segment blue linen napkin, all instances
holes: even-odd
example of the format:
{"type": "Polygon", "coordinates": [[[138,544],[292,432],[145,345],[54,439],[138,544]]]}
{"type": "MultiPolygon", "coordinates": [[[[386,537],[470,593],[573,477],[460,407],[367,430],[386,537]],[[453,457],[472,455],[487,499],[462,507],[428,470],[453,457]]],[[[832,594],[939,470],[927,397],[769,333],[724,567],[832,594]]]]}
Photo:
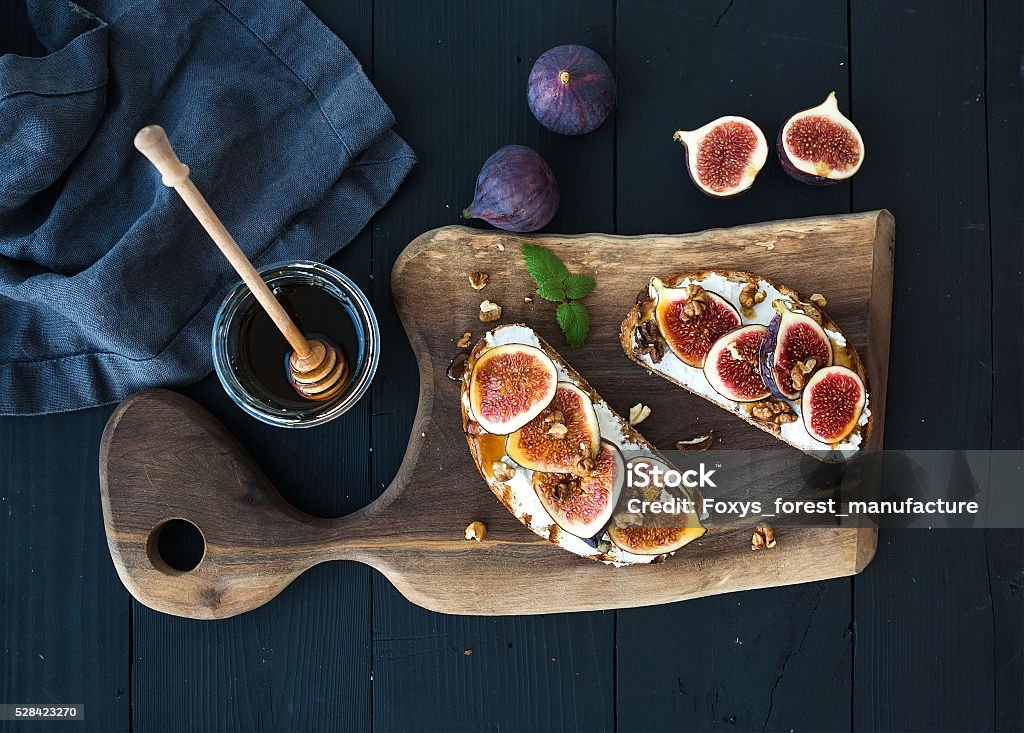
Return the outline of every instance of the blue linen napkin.
{"type": "Polygon", "coordinates": [[[413,151],[391,130],[395,120],[346,46],[298,0],[78,0],[28,0],[31,22],[49,54],[35,59],[6,54],[0,64],[0,414],[37,414],[72,410],[116,401],[143,387],[192,383],[211,371],[210,338],[215,310],[236,276],[182,202],[131,143],[135,132],[147,124],[161,124],[200,189],[256,266],[287,259],[326,260],[352,240],[395,191],[415,161],[413,151]]]}

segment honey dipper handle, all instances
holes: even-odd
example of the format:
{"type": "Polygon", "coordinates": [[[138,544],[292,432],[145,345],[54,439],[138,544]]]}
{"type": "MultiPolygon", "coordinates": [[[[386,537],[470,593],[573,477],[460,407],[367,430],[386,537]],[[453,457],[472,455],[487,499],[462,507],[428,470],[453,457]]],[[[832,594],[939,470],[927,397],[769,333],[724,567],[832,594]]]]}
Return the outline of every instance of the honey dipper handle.
{"type": "Polygon", "coordinates": [[[288,341],[299,358],[306,358],[311,352],[311,346],[281,305],[189,177],[189,167],[181,163],[171,146],[163,128],[158,125],[150,125],[140,130],[134,138],[135,147],[146,156],[162,176],[164,185],[174,188],[242,279],[288,341]]]}

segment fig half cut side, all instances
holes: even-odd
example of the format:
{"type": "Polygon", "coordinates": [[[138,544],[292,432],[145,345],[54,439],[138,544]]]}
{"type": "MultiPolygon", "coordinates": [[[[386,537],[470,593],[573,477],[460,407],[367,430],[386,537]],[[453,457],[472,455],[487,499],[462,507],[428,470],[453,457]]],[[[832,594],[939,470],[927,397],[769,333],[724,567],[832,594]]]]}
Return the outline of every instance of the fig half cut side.
{"type": "Polygon", "coordinates": [[[799,380],[794,381],[794,369],[800,372],[804,384],[814,370],[832,365],[833,355],[831,341],[820,324],[812,318],[804,314],[794,312],[789,301],[780,299],[773,302],[773,306],[777,312],[770,323],[760,348],[761,376],[765,384],[776,397],[787,400],[797,400],[804,388],[799,380]]]}
{"type": "Polygon", "coordinates": [[[805,427],[813,439],[832,445],[842,442],[856,428],[866,403],[866,391],[863,382],[857,373],[843,366],[829,366],[815,372],[804,389],[800,405],[805,427]]]}
{"type": "Polygon", "coordinates": [[[471,377],[469,388],[470,406],[474,418],[487,433],[503,435],[515,432],[539,415],[551,403],[556,391],[558,374],[555,364],[541,349],[525,344],[505,344],[487,350],[477,358],[471,377]]]}
{"type": "Polygon", "coordinates": [[[863,140],[857,128],[839,110],[835,92],[831,92],[822,104],[797,113],[788,119],[780,130],[777,141],[777,150],[783,169],[796,180],[813,185],[826,185],[850,178],[858,171],[864,160],[865,152],[863,140]]]}
{"type": "Polygon", "coordinates": [[[735,116],[723,116],[696,130],[690,131],[677,130],[672,138],[683,144],[686,152],[686,164],[689,175],[699,189],[710,196],[722,198],[733,196],[748,190],[767,160],[768,146],[764,135],[758,126],[748,119],[735,116]]]}
{"type": "Polygon", "coordinates": [[[701,368],[711,347],[721,336],[739,326],[741,322],[739,313],[726,299],[711,291],[706,291],[698,285],[683,287],[669,288],[657,277],[650,282],[656,294],[655,316],[659,330],[672,351],[679,359],[690,366],[701,368]],[[687,308],[688,303],[692,298],[695,302],[687,308]]]}
{"type": "Polygon", "coordinates": [[[761,344],[768,330],[767,326],[756,324],[741,327],[727,333],[721,337],[712,345],[704,364],[704,372],[709,383],[716,392],[726,398],[738,402],[749,402],[762,400],[770,396],[771,392],[765,385],[760,373],[759,358],[761,344]]]}
{"type": "Polygon", "coordinates": [[[585,476],[566,474],[535,472],[533,476],[533,488],[545,509],[559,527],[570,534],[584,539],[592,537],[602,530],[608,522],[618,502],[625,479],[625,462],[620,450],[611,442],[603,439],[594,461],[594,468],[585,476]]]}
{"type": "Polygon", "coordinates": [[[552,400],[536,417],[506,439],[506,454],[520,466],[535,471],[555,473],[577,473],[580,460],[595,458],[600,446],[599,422],[591,400],[587,393],[569,382],[559,382],[552,400]]]}
{"type": "Polygon", "coordinates": [[[674,469],[666,463],[652,456],[641,456],[630,460],[627,464],[627,476],[633,476],[632,481],[628,480],[608,530],[610,538],[615,545],[624,551],[639,555],[658,555],[674,552],[706,533],[695,510],[675,513],[662,511],[656,512],[648,509],[639,513],[629,511],[630,498],[642,501],[661,501],[663,506],[662,496],[666,494],[682,499],[676,490],[670,489],[666,492],[663,482],[651,481],[649,486],[641,486],[642,478],[633,472],[638,464],[646,464],[647,476],[651,476],[650,469],[657,468],[664,473],[674,469]]]}

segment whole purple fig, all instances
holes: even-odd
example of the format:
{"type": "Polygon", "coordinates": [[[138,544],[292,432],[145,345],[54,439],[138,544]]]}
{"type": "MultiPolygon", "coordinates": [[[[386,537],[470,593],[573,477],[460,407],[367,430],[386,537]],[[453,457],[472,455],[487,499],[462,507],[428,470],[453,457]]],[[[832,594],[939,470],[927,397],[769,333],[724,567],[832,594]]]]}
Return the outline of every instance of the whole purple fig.
{"type": "Polygon", "coordinates": [[[463,212],[463,218],[480,218],[500,229],[517,232],[533,232],[545,226],[553,217],[559,205],[558,187],[550,167],[538,153],[529,147],[518,145],[509,145],[501,148],[486,160],[477,178],[474,200],[463,212]]]}
{"type": "Polygon", "coordinates": [[[587,47],[576,45],[564,45],[550,49],[538,58],[531,71],[528,83],[528,105],[538,121],[553,132],[566,135],[580,135],[593,131],[603,123],[614,106],[616,87],[611,71],[600,55],[587,47]]]}

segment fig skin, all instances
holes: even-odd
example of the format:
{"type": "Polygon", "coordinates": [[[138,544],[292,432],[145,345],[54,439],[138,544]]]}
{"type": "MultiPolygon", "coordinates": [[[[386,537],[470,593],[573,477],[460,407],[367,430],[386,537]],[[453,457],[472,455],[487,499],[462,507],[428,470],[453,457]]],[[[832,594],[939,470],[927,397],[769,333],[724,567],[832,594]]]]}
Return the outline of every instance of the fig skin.
{"type": "Polygon", "coordinates": [[[762,379],[759,363],[760,346],[768,329],[759,323],[738,328],[723,335],[712,346],[705,360],[704,371],[709,383],[714,390],[725,398],[739,402],[755,402],[766,398],[772,394],[762,379]],[[723,367],[722,361],[735,362],[734,351],[742,357],[741,363],[733,367],[739,370],[742,383],[736,385],[735,380],[731,381],[720,371],[723,367]]]}
{"type": "Polygon", "coordinates": [[[486,160],[476,180],[474,200],[463,212],[463,218],[479,218],[502,230],[517,232],[532,232],[540,229],[549,223],[557,211],[560,201],[558,187],[551,169],[539,153],[526,146],[510,145],[501,148],[486,160]]]}
{"type": "Polygon", "coordinates": [[[852,370],[842,366],[829,366],[815,372],[804,389],[801,404],[801,410],[805,427],[812,438],[826,444],[833,445],[842,442],[856,428],[866,402],[866,388],[859,375],[852,370]]]}
{"type": "MultiPolygon", "coordinates": [[[[683,144],[686,169],[692,181],[700,191],[713,198],[730,198],[743,193],[751,187],[760,171],[767,161],[768,147],[764,134],[757,125],[747,118],[735,116],[725,116],[716,119],[693,131],[676,130],[672,138],[683,144]],[[706,180],[700,169],[702,150],[706,156],[704,162],[717,155],[713,147],[705,150],[701,147],[712,134],[729,137],[739,134],[749,135],[752,146],[747,155],[746,160],[738,163],[743,167],[741,171],[732,171],[732,175],[739,175],[739,180],[728,186],[716,187],[712,181],[706,180]]],[[[730,173],[723,171],[723,175],[730,173]]]]}
{"type": "Polygon", "coordinates": [[[668,288],[657,278],[651,283],[657,292],[655,316],[659,330],[672,352],[687,365],[697,368],[703,368],[707,354],[713,344],[720,336],[742,324],[740,315],[728,301],[712,291],[703,291],[709,298],[704,312],[684,321],[681,312],[686,302],[687,287],[668,288]],[[713,317],[715,324],[710,331],[707,326],[713,317]],[[686,343],[695,339],[698,343],[686,343]]]}
{"type": "Polygon", "coordinates": [[[562,45],[550,49],[537,59],[529,76],[527,97],[530,110],[542,125],[553,132],[564,135],[583,135],[596,129],[606,120],[615,104],[616,84],[608,65],[595,51],[584,46],[574,45],[562,45]]]}
{"type": "Polygon", "coordinates": [[[589,476],[535,472],[533,478],[533,488],[545,509],[559,527],[570,534],[584,539],[594,537],[606,526],[618,502],[625,479],[625,463],[620,450],[611,441],[603,440],[595,460],[595,467],[589,476]],[[566,487],[561,496],[556,498],[558,484],[566,487]]]}
{"type": "Polygon", "coordinates": [[[552,360],[541,350],[532,346],[520,344],[507,344],[489,349],[480,355],[475,362],[469,385],[470,405],[474,418],[486,432],[497,435],[505,435],[516,431],[531,421],[547,407],[555,396],[557,385],[557,370],[552,360]],[[508,392],[503,397],[513,405],[501,405],[502,391],[508,392]]]}
{"type": "Polygon", "coordinates": [[[788,372],[797,361],[812,357],[817,360],[815,370],[832,365],[833,354],[831,342],[824,330],[815,320],[805,315],[792,312],[788,303],[784,301],[774,301],[773,305],[777,312],[769,324],[767,332],[761,344],[760,355],[761,376],[765,384],[776,398],[790,401],[799,399],[802,390],[793,390],[788,372]],[[779,355],[779,341],[787,337],[787,332],[793,329],[799,329],[812,332],[822,341],[822,349],[812,351],[802,350],[798,354],[779,355]],[[779,366],[784,356],[786,360],[779,366]]]}
{"type": "Polygon", "coordinates": [[[587,394],[570,382],[559,382],[553,399],[536,417],[506,439],[506,453],[511,459],[524,468],[536,471],[555,473],[576,473],[576,462],[581,458],[594,458],[600,447],[599,423],[592,402],[587,394]],[[550,423],[545,421],[555,411],[562,412],[567,434],[557,437],[548,433],[550,423]],[[587,454],[581,455],[581,443],[586,444],[587,454]]]}
{"type": "MultiPolygon", "coordinates": [[[[776,150],[782,167],[790,177],[805,184],[817,186],[831,185],[850,178],[858,172],[865,158],[865,150],[863,140],[856,126],[839,111],[836,95],[833,90],[823,103],[795,114],[786,121],[780,130],[776,140],[776,150]],[[842,168],[834,168],[824,161],[817,162],[797,157],[791,152],[786,139],[793,124],[801,120],[815,117],[819,117],[844,130],[846,134],[842,136],[851,148],[855,147],[854,161],[842,168]],[[802,165],[809,167],[814,166],[815,171],[803,170],[798,166],[802,165]]],[[[844,155],[848,160],[851,155],[844,155]]]]}

